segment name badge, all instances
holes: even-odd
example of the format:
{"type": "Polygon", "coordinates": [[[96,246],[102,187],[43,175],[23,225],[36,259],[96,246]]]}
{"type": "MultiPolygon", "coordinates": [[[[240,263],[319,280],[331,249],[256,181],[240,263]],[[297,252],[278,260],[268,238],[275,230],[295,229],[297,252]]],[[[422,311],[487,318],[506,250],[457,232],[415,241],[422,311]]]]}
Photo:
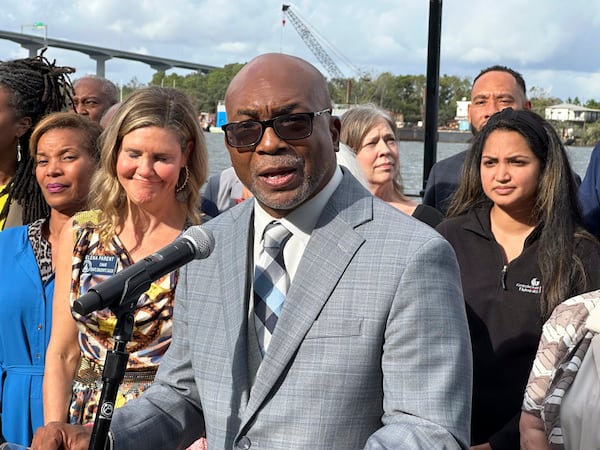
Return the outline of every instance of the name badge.
{"type": "Polygon", "coordinates": [[[112,276],[115,272],[117,264],[117,256],[113,255],[112,256],[94,255],[86,255],[83,263],[82,270],[83,274],[94,276],[112,276]]]}

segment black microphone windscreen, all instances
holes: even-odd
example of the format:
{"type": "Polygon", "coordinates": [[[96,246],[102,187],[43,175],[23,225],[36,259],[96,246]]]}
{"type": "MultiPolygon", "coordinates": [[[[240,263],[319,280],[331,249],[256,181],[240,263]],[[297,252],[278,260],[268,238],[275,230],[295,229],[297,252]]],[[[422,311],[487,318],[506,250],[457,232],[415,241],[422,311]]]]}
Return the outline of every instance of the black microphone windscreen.
{"type": "Polygon", "coordinates": [[[208,257],[213,251],[215,244],[215,240],[213,234],[209,231],[200,226],[191,226],[183,233],[183,237],[189,239],[192,243],[195,252],[194,259],[203,259],[208,257]]]}

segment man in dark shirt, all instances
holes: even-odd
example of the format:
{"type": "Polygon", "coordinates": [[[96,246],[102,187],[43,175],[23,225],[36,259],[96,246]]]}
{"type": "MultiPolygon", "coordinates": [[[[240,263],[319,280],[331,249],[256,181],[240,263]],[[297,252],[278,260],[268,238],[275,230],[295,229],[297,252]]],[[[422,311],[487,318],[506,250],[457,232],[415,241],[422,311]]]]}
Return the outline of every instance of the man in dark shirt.
{"type": "MultiPolygon", "coordinates": [[[[514,109],[531,109],[531,102],[527,99],[525,82],[521,74],[505,66],[495,65],[482,70],[473,83],[471,93],[471,103],[468,109],[468,117],[472,133],[476,134],[493,114],[505,108],[510,107],[514,109]]],[[[436,163],[432,166],[427,182],[422,203],[436,208],[445,215],[449,205],[450,198],[457,188],[459,183],[466,152],[466,150],[436,163]]]]}

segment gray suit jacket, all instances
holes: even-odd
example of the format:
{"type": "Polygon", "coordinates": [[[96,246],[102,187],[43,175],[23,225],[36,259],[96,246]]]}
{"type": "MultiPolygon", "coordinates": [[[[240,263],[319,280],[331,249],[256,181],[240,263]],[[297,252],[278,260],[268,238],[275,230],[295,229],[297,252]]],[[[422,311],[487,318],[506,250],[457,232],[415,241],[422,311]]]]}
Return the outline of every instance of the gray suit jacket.
{"type": "Polygon", "coordinates": [[[433,229],[374,198],[348,172],[327,204],[313,232],[291,286],[268,351],[257,372],[254,386],[250,386],[248,371],[248,342],[249,254],[252,248],[253,202],[244,202],[205,224],[215,235],[216,247],[209,258],[191,263],[181,270],[176,296],[172,343],[161,364],[155,383],[142,397],[117,410],[111,427],[116,449],[182,449],[205,431],[210,449],[433,449],[468,448],[472,377],[470,344],[457,263],[451,246],[433,229]]]}

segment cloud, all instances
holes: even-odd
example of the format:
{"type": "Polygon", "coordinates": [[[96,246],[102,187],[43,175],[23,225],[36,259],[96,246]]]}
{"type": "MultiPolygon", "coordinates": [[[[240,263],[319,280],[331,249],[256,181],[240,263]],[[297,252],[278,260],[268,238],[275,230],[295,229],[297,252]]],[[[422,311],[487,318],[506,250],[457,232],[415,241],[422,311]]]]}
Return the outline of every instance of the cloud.
{"type": "MultiPolygon", "coordinates": [[[[18,32],[23,24],[45,21],[49,37],[135,52],[220,66],[231,63],[248,61],[259,53],[281,51],[303,57],[321,67],[316,58],[297,33],[289,19],[282,25],[282,1],[270,0],[140,0],[131,2],[120,0],[4,0],[0,16],[1,29],[18,32]]],[[[596,37],[600,31],[600,2],[585,0],[531,0],[524,2],[520,0],[447,0],[443,5],[440,73],[471,78],[483,68],[493,64],[506,64],[524,73],[530,86],[538,86],[558,97],[600,98],[600,59],[596,57],[596,37]]],[[[325,2],[317,0],[300,0],[290,4],[292,9],[310,28],[345,74],[353,78],[359,73],[426,74],[429,2],[410,0],[345,0],[341,2],[325,2]]],[[[107,76],[126,83],[135,76],[141,82],[149,82],[154,71],[144,64],[112,59],[106,63],[107,76]]],[[[67,65],[74,65],[80,73],[94,72],[96,63],[85,55],[50,48],[48,55],[67,65]]],[[[28,52],[10,41],[0,41],[1,59],[26,56],[28,52]]]]}

